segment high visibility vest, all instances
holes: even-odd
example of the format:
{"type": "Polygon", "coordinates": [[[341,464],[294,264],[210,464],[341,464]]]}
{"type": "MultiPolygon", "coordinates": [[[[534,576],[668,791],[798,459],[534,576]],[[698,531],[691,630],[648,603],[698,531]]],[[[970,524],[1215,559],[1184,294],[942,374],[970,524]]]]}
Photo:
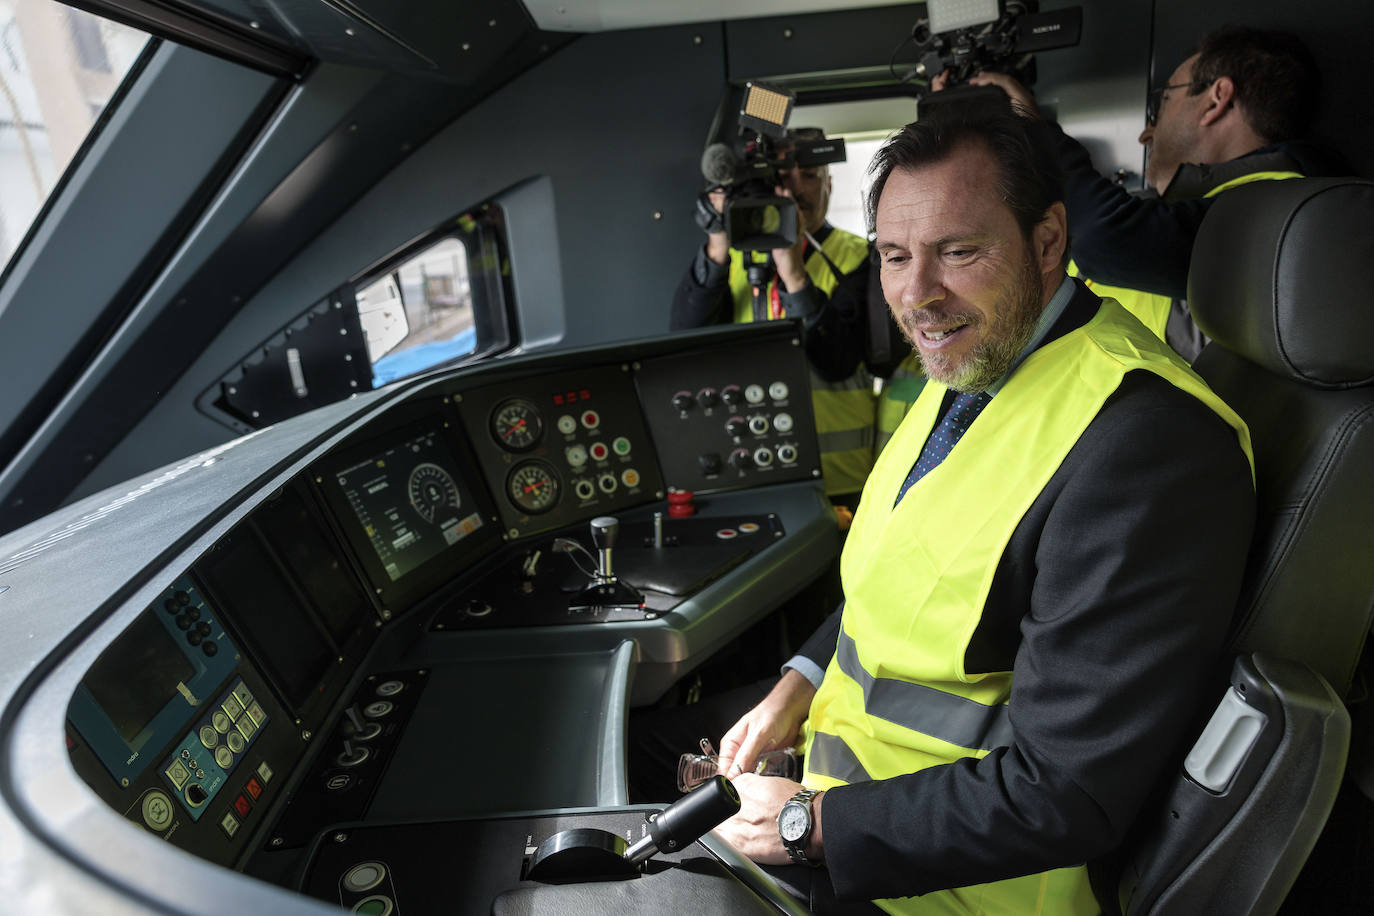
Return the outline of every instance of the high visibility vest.
{"type": "MultiPolygon", "coordinates": [[[[936,423],[946,386],[929,382],[872,472],[842,554],[841,569],[846,602],[837,649],[810,708],[803,784],[819,789],[872,779],[887,779],[1014,744],[1008,709],[1015,672],[971,673],[963,669],[969,642],[978,624],[1001,556],[1022,518],[1128,370],[1151,371],[1200,400],[1232,426],[1248,458],[1250,451],[1247,427],[1175,353],[1112,300],[1105,300],[1097,315],[1084,326],[1041,347],[1024,362],[941,463],[915,484],[894,508],[896,494],[936,423]]],[[[877,902],[890,913],[1078,914],[1099,912],[1083,865],[975,886],[877,902]]],[[[930,841],[913,833],[912,844],[930,841]]]]}
{"type": "MultiPolygon", "coordinates": [[[[860,492],[872,467],[875,408],[872,377],[861,365],[854,375],[837,382],[828,381],[811,371],[812,401],[819,441],[821,466],[827,494],[834,496],[860,492]]],[[[839,229],[833,229],[821,244],[821,248],[843,275],[862,265],[869,253],[865,239],[839,229]]],[[[735,323],[753,322],[753,295],[745,270],[744,253],[731,249],[729,283],[735,307],[735,323]]],[[[829,296],[833,293],[840,279],[818,252],[811,251],[804,266],[812,284],[829,296]]],[[[764,292],[771,300],[777,281],[775,277],[764,292]]],[[[748,255],[762,261],[768,256],[763,252],[752,252],[748,255]]]]}
{"type": "Polygon", "coordinates": [[[873,449],[875,459],[883,450],[922,391],[926,380],[914,348],[899,364],[883,383],[876,410],[876,430],[873,449]]]}
{"type": "MultiPolygon", "coordinates": [[[[1170,297],[1138,290],[1111,286],[1083,277],[1084,282],[1097,296],[1115,299],[1161,338],[1165,339],[1167,325],[1173,301],[1170,297]]],[[[1227,181],[1208,191],[1203,197],[1210,198],[1232,188],[1259,180],[1280,180],[1303,177],[1300,173],[1292,171],[1259,171],[1227,181]]],[[[1069,276],[1079,276],[1078,266],[1071,262],[1068,270],[1069,276]]]]}

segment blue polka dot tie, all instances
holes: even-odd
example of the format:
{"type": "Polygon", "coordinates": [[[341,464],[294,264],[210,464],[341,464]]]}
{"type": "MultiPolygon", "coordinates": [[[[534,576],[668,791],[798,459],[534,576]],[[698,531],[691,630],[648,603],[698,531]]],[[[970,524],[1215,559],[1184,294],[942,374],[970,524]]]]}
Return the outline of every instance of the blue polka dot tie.
{"type": "Polygon", "coordinates": [[[900,501],[910,487],[943,461],[976,418],[991,400],[991,396],[983,392],[973,393],[961,393],[956,396],[944,416],[929,437],[920,455],[900,489],[894,505],[900,501]]]}

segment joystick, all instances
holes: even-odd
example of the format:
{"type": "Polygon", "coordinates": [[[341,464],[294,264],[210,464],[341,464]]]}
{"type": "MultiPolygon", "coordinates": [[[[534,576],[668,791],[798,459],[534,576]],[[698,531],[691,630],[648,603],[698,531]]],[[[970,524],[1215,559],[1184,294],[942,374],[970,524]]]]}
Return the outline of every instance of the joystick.
{"type": "Polygon", "coordinates": [[[593,575],[593,583],[569,599],[569,611],[577,612],[608,608],[639,608],[644,606],[644,597],[639,591],[616,578],[613,568],[612,551],[618,539],[619,521],[610,515],[593,518],[590,524],[591,537],[597,552],[597,568],[593,575]]]}
{"type": "Polygon", "coordinates": [[[595,828],[577,828],[563,831],[547,839],[536,848],[526,878],[546,884],[635,877],[644,861],[659,852],[675,852],[688,847],[708,831],[740,810],[741,802],[736,789],[724,776],[717,776],[650,818],[647,835],[630,846],[619,834],[595,828]]]}

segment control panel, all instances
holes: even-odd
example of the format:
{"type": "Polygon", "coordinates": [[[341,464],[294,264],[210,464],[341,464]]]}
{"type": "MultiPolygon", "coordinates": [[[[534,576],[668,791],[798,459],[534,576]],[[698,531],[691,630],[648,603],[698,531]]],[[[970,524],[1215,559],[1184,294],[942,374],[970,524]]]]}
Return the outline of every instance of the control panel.
{"type": "Polygon", "coordinates": [[[676,444],[659,453],[665,480],[669,488],[711,492],[786,481],[818,478],[820,473],[807,367],[799,349],[748,343],[716,347],[708,352],[678,355],[645,361],[635,377],[652,435],[659,442],[676,444]]]}
{"type": "Polygon", "coordinates": [[[462,418],[508,534],[512,538],[562,527],[577,519],[617,511],[660,497],[664,489],[627,367],[608,366],[533,378],[513,384],[491,386],[464,393],[458,401],[462,418]]]}
{"type": "Polygon", "coordinates": [[[353,695],[331,733],[322,738],[323,743],[309,775],[300,783],[264,845],[264,851],[279,852],[304,846],[323,824],[353,821],[363,817],[376,792],[428,681],[427,669],[379,673],[368,677],[353,695]]]}
{"type": "MultiPolygon", "coordinates": [[[[267,712],[241,678],[189,728],[187,734],[160,767],[162,774],[175,792],[185,811],[194,820],[199,820],[224,787],[267,722],[267,712]]],[[[237,828],[237,822],[232,819],[226,829],[232,834],[237,828]]],[[[247,810],[238,811],[239,817],[246,817],[247,810]]]]}
{"type": "Polygon", "coordinates": [[[230,863],[244,850],[248,834],[265,820],[265,810],[278,794],[282,779],[298,762],[304,751],[303,739],[261,675],[248,663],[194,578],[185,574],[173,582],[100,657],[83,680],[69,707],[68,744],[75,769],[107,803],[150,832],[209,860],[230,863]]]}
{"type": "Polygon", "coordinates": [[[239,652],[197,587],[186,575],[178,578],[96,662],[72,698],[70,717],[115,781],[127,785],[147,767],[149,754],[162,747],[184,728],[188,712],[199,708],[235,670],[239,652]]]}
{"type": "Polygon", "coordinates": [[[585,530],[566,531],[558,538],[542,538],[505,547],[492,570],[444,604],[434,617],[430,628],[440,631],[598,623],[659,618],[716,579],[786,535],[780,520],[772,514],[635,520],[620,524],[613,565],[618,581],[629,587],[637,600],[626,603],[583,603],[577,598],[589,585],[594,547],[585,530]]]}

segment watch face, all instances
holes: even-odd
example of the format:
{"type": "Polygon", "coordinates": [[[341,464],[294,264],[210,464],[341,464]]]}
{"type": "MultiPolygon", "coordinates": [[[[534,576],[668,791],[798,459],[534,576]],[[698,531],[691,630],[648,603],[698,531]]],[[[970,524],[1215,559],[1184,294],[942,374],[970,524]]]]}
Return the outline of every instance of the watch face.
{"type": "Polygon", "coordinates": [[[810,817],[806,805],[794,801],[790,801],[784,805],[779,817],[779,828],[782,838],[789,842],[795,842],[801,839],[806,833],[810,825],[810,817]]]}

